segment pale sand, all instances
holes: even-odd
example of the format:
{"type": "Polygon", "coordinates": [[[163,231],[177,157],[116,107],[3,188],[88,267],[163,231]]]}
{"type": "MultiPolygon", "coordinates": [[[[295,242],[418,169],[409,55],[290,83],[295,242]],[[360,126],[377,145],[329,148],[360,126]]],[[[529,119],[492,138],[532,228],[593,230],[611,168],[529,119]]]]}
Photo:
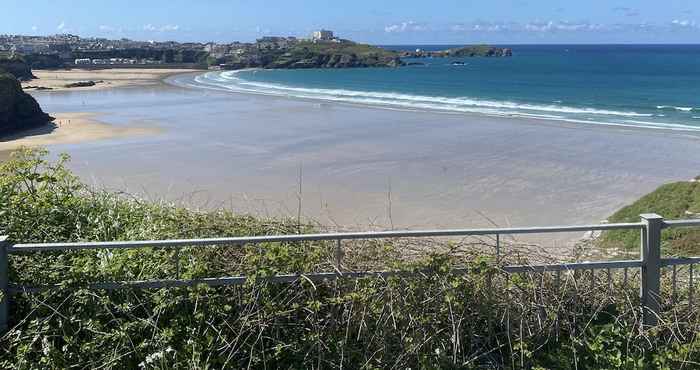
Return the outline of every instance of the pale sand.
{"type": "Polygon", "coordinates": [[[21,147],[36,147],[61,144],[71,144],[108,139],[122,138],[154,134],[159,133],[160,129],[152,127],[114,126],[104,123],[96,119],[98,115],[94,113],[63,113],[54,115],[56,120],[43,126],[12,135],[0,138],[0,152],[5,152],[1,157],[6,157],[8,152],[14,151],[21,147]]]}
{"type": "Polygon", "coordinates": [[[70,90],[93,90],[118,87],[133,86],[147,86],[160,84],[163,79],[174,74],[193,72],[198,70],[182,69],[104,69],[96,70],[74,69],[72,70],[33,70],[33,74],[38,78],[33,80],[21,83],[27,92],[38,91],[34,89],[29,89],[30,86],[37,87],[51,88],[51,91],[70,90]],[[67,84],[75,83],[82,81],[104,81],[90,87],[83,87],[65,88],[67,84]]]}

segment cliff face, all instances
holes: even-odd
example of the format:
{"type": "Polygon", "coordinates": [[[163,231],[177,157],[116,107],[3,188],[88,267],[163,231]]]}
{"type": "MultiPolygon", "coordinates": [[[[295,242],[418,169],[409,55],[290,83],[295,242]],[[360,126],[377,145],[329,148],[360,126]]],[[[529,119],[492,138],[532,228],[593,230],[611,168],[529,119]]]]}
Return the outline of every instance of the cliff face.
{"type": "Polygon", "coordinates": [[[22,90],[20,82],[12,75],[5,73],[0,73],[0,135],[3,135],[42,125],[54,120],[49,115],[43,112],[39,105],[33,97],[22,90]]]}
{"type": "Polygon", "coordinates": [[[254,68],[285,69],[328,68],[356,68],[379,67],[396,67],[404,65],[399,57],[398,53],[371,46],[350,42],[332,43],[328,42],[322,43],[302,42],[286,49],[262,50],[242,55],[228,61],[224,65],[229,69],[254,68]]]}
{"type": "Polygon", "coordinates": [[[273,69],[286,68],[296,69],[313,68],[356,68],[379,67],[396,67],[403,64],[398,57],[394,58],[388,58],[377,55],[367,56],[360,56],[353,54],[322,54],[310,53],[305,55],[284,55],[264,67],[273,69]]]}
{"type": "Polygon", "coordinates": [[[4,72],[11,74],[21,81],[28,81],[36,77],[32,74],[30,66],[23,59],[19,58],[0,58],[0,73],[4,72]]]}

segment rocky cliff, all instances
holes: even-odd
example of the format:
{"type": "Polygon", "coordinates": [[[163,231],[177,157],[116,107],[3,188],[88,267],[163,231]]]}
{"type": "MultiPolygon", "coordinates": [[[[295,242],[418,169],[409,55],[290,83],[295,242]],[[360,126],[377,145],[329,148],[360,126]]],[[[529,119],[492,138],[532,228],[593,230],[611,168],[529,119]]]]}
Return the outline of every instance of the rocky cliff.
{"type": "Polygon", "coordinates": [[[43,112],[39,105],[33,97],[22,90],[20,82],[12,75],[8,73],[0,73],[0,135],[3,135],[42,125],[54,120],[49,115],[43,112]]]}
{"type": "Polygon", "coordinates": [[[21,81],[26,81],[35,78],[31,71],[30,67],[25,60],[19,57],[14,57],[10,58],[0,58],[0,73],[4,72],[11,74],[21,81]]]}
{"type": "Polygon", "coordinates": [[[225,68],[230,69],[253,68],[284,69],[329,68],[356,68],[379,67],[396,67],[404,65],[397,53],[368,45],[345,41],[343,42],[323,42],[319,43],[307,42],[301,42],[288,48],[268,50],[261,49],[246,53],[232,58],[225,63],[225,68]]]}

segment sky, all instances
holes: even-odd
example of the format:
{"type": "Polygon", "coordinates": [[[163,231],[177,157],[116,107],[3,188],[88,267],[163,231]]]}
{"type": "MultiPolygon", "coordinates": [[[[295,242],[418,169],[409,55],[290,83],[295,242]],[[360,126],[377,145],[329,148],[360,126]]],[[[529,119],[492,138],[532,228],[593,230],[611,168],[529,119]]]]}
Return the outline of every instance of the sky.
{"type": "Polygon", "coordinates": [[[323,28],[335,31],[338,37],[374,44],[440,44],[499,43],[504,44],[541,43],[700,43],[700,0],[390,0],[356,0],[346,1],[295,0],[122,0],[3,0],[0,15],[0,34],[49,35],[59,33],[69,33],[87,37],[128,38],[137,40],[217,42],[251,41],[262,36],[306,36],[315,29],[323,28]]]}

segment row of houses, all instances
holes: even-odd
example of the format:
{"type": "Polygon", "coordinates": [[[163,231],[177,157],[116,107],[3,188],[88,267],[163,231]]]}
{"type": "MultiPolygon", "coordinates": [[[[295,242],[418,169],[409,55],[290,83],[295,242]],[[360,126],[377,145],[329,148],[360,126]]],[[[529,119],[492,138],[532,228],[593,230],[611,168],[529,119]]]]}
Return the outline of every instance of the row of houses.
{"type": "Polygon", "coordinates": [[[74,64],[77,65],[123,65],[127,64],[131,65],[142,64],[162,64],[162,61],[146,59],[138,60],[139,59],[116,58],[102,59],[98,59],[83,58],[79,59],[75,59],[74,64]]]}

